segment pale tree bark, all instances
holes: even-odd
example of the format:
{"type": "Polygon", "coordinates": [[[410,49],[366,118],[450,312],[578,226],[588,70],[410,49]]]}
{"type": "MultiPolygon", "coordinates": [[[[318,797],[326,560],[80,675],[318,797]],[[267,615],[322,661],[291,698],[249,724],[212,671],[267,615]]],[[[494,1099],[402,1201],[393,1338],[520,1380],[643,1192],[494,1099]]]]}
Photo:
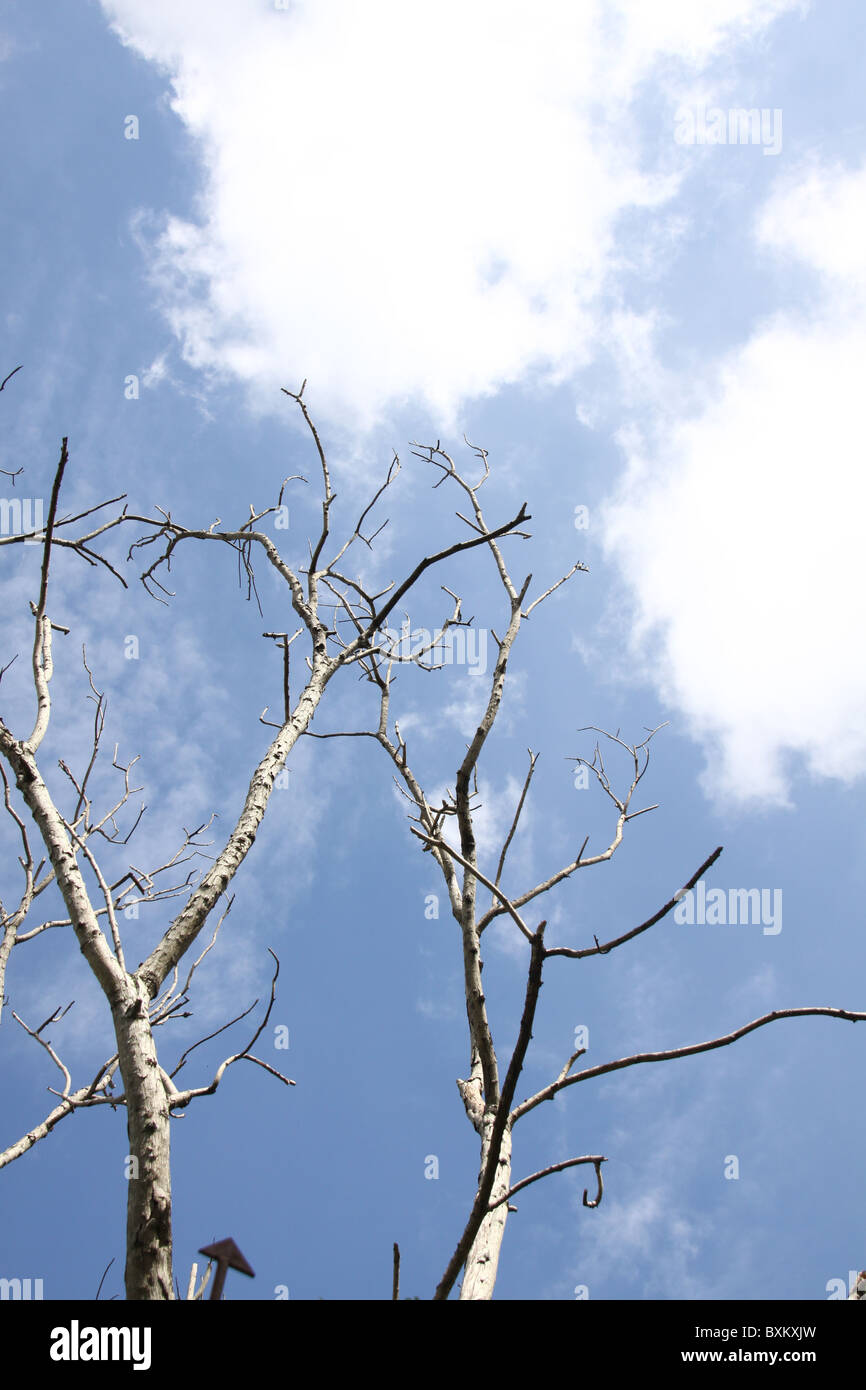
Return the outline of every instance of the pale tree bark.
{"type": "Polygon", "coordinates": [[[5,726],[0,726],[0,747],[16,774],[16,783],[40,831],[81,950],[99,982],[109,1004],[117,1045],[117,1058],[125,1089],[130,1155],[136,1163],[128,1185],[127,1236],[128,1240],[127,1293],[128,1298],[171,1298],[171,1223],[168,1109],[143,989],[124,968],[121,951],[113,955],[98,923],[62,817],[53,803],[35,765],[35,751],[14,743],[5,726]]]}
{"type": "MultiPolygon", "coordinates": [[[[41,837],[51,869],[33,861],[26,822],[13,805],[9,781],[3,772],[5,805],[22,839],[23,890],[14,910],[0,909],[0,1005],[12,950],[46,929],[70,925],[110,1008],[117,1048],[89,1085],[73,1089],[69,1071],[41,1032],[59,1011],[36,1030],[16,1019],[49,1053],[65,1078],[59,1103],[44,1120],[0,1153],[0,1168],[26,1153],[67,1115],[98,1104],[125,1105],[129,1140],[126,1284],[127,1299],[168,1300],[173,1299],[170,1144],[170,1120],[194,1099],[215,1093],[226,1067],[240,1060],[253,1061],[289,1086],[295,1083],[251,1053],[275,999],[250,1044],[223,1062],[210,1084],[179,1090],[172,1079],[185,1063],[189,1048],[170,1075],[161,1067],[153,1030],[180,1010],[201,954],[180,988],[178,968],[228,889],[255,841],[276,780],[299,737],[305,732],[335,672],[376,651],[381,627],[419,578],[442,560],[489,542],[479,535],[422,558],[402,583],[375,594],[337,568],[354,542],[370,546],[376,535],[364,535],[365,521],[400,469],[396,455],[382,484],[344,542],[327,557],[334,492],[324,448],[303,400],[303,389],[289,394],[299,407],[315,444],[322,480],[322,524],[305,571],[292,570],[259,522],[282,505],[284,483],[277,502],[233,530],[186,528],[164,511],[155,519],[133,515],[126,510],[71,540],[64,529],[123,498],[115,498],[76,517],[58,518],[58,499],[69,456],[65,439],[56,471],[43,543],[39,600],[33,604],[34,636],[31,665],[36,702],[35,724],[28,738],[20,739],[0,720],[0,751],[41,837]],[[283,712],[279,722],[260,720],[277,731],[254,770],[240,813],[209,869],[189,892],[189,880],[163,888],[157,878],[197,852],[199,826],[170,861],[146,875],[132,869],[110,884],[90,846],[96,833],[114,845],[126,843],[113,820],[130,795],[129,770],[114,762],[124,776],[124,790],[117,804],[100,818],[95,817],[86,782],[97,758],[104,719],[104,700],[89,677],[97,706],[92,758],[80,781],[61,763],[76,796],[74,812],[65,815],[42,779],[36,756],[51,720],[52,635],[69,630],[52,623],[46,609],[51,553],[63,546],[121,576],[91,545],[102,534],[130,520],[151,527],[130,549],[130,557],[143,547],[157,547],[157,556],[141,578],[155,597],[169,594],[158,577],[182,541],[219,542],[236,552],[251,597],[256,591],[252,554],[259,550],[285,583],[301,626],[293,636],[279,634],[283,656],[283,712]],[[134,970],[126,969],[118,917],[134,885],[143,904],[185,895],[185,903],[145,961],[134,970]],[[60,891],[68,917],[21,931],[29,910],[51,883],[60,891]],[[304,632],[309,640],[306,682],[293,706],[289,686],[289,647],[304,632]],[[97,883],[103,905],[96,906],[82,872],[82,860],[97,883]],[[116,1073],[123,1083],[122,1095],[112,1095],[116,1073]]],[[[502,536],[524,521],[523,509],[492,534],[502,536]]],[[[35,535],[4,537],[1,543],[16,544],[35,535]]]]}
{"type": "Polygon", "coordinates": [[[484,1117],[481,1141],[481,1167],[479,1171],[479,1186],[489,1161],[493,1163],[494,1175],[489,1201],[493,1209],[486,1214],[474,1239],[466,1263],[460,1293],[460,1300],[490,1300],[493,1296],[508,1211],[506,1198],[511,1186],[511,1127],[507,1125],[499,1143],[498,1150],[494,1157],[491,1141],[495,1116],[489,1114],[484,1117]]]}

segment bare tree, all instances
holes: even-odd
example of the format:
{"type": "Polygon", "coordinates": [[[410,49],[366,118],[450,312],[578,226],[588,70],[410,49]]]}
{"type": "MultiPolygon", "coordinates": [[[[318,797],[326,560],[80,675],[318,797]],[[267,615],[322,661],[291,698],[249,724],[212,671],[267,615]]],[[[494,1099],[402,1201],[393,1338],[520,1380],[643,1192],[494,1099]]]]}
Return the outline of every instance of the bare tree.
{"type": "MultiPolygon", "coordinates": [[[[69,529],[123,500],[120,496],[73,516],[58,516],[59,494],[70,456],[65,438],[54,479],[44,536],[37,602],[31,602],[34,624],[31,666],[36,708],[33,728],[20,739],[0,719],[0,751],[38,831],[47,858],[36,862],[27,824],[13,803],[8,776],[3,772],[5,806],[21,837],[23,885],[15,908],[1,907],[0,996],[12,949],[51,927],[70,925],[110,1008],[117,1049],[88,1084],[73,1089],[68,1069],[41,1033],[61,1016],[56,1010],[37,1029],[18,1021],[46,1049],[64,1077],[58,1104],[43,1120],[0,1154],[0,1167],[21,1156],[71,1112],[106,1104],[126,1107],[131,1168],[127,1210],[126,1294],[129,1299],[172,1299],[170,1121],[194,1099],[214,1093],[227,1067],[240,1060],[254,1061],[289,1085],[291,1081],[251,1053],[270,1015],[279,966],[277,961],[267,1012],[248,1046],[225,1060],[209,1084],[180,1091],[174,1081],[191,1048],[168,1073],[160,1064],[154,1030],[183,1009],[200,954],[180,986],[180,965],[222,899],[226,902],[215,931],[232,905],[227,891],[255,840],[276,779],[298,738],[305,732],[331,678],[375,648],[378,630],[423,574],[447,558],[487,543],[487,536],[475,536],[420,559],[406,579],[372,595],[338,567],[358,541],[370,546],[378,532],[365,536],[367,519],[400,470],[396,454],[383,482],[346,539],[326,558],[334,493],[326,456],[302,396],[292,392],[315,444],[322,481],[322,523],[306,568],[296,574],[259,523],[281,505],[286,479],[274,507],[255,512],[235,530],[187,528],[159,508],[156,519],[122,511],[76,535],[69,529]],[[116,819],[131,795],[130,766],[114,763],[123,778],[123,790],[109,811],[95,813],[87,784],[99,754],[104,722],[104,701],[87,670],[96,707],[91,755],[82,777],[60,763],[72,793],[66,807],[43,779],[37,756],[51,719],[52,638],[55,631],[69,632],[48,616],[49,574],[53,552],[66,547],[93,566],[99,563],[124,582],[113,564],[93,549],[93,541],[124,522],[150,527],[130,548],[130,557],[149,546],[158,552],[142,577],[147,590],[162,601],[170,595],[162,579],[182,541],[219,542],[235,552],[250,595],[256,594],[252,553],[259,549],[287,586],[301,626],[291,637],[282,634],[283,708],[280,721],[266,721],[276,732],[252,772],[248,791],[234,825],[205,874],[162,886],[167,875],[200,851],[205,825],[186,833],[180,848],[167,862],[144,873],[131,864],[119,878],[103,872],[93,848],[95,837],[112,846],[126,845],[138,822],[122,835],[116,819]],[[148,904],[173,896],[184,896],[184,904],[148,957],[134,971],[127,968],[118,917],[137,889],[137,902],[148,904]],[[22,932],[21,928],[40,895],[54,882],[61,893],[68,916],[22,932]],[[293,705],[289,694],[289,647],[303,633],[309,646],[303,687],[293,705]],[[336,619],[349,613],[357,631],[345,641],[336,619]],[[118,1072],[123,1092],[112,1093],[118,1072]]],[[[502,536],[527,518],[524,507],[493,534],[502,536]]],[[[36,539],[35,531],[2,538],[5,545],[36,539]]]]}
{"type": "MultiPolygon", "coordinates": [[[[488,873],[478,862],[476,827],[480,759],[499,711],[511,652],[522,623],[545,598],[584,566],[579,563],[528,603],[531,575],[518,587],[512,580],[499,542],[507,536],[525,538],[526,506],[497,528],[489,528],[477,496],[489,473],[486,453],[476,449],[483,476],[470,484],[439,444],[415,452],[468,499],[469,515],[457,513],[470,535],[420,559],[403,581],[374,592],[345,561],[353,545],[371,546],[382,528],[371,529],[371,514],[400,471],[396,454],[380,486],[340,545],[331,540],[331,510],[336,499],[324,448],[304,402],[302,389],[292,394],[312,438],[321,478],[321,525],[304,568],[293,569],[260,523],[283,505],[286,478],[274,506],[255,512],[234,529],[186,527],[161,508],[153,518],[130,513],[119,496],[72,516],[59,515],[59,496],[69,456],[65,439],[54,478],[34,602],[31,674],[36,706],[32,730],[19,739],[0,718],[0,752],[5,808],[21,845],[18,901],[0,905],[0,1006],[12,951],[49,929],[70,927],[109,1007],[117,1049],[79,1086],[44,1032],[63,1015],[59,1007],[38,1027],[13,1016],[56,1065],[64,1082],[51,1113],[0,1154],[0,1167],[21,1156],[74,1111],[106,1105],[126,1108],[131,1168],[127,1204],[126,1296],[130,1299],[172,1299],[175,1295],[172,1270],[170,1124],[195,1099],[215,1093],[227,1068],[242,1060],[254,1063],[288,1086],[295,1083],[253,1053],[273,1007],[280,964],[275,954],[269,1002],[248,1044],[222,1061],[209,1083],[180,1089],[175,1080],[198,1042],[167,1068],[159,1059],[155,1029],[183,1014],[195,974],[231,906],[230,888],[258,833],[276,780],[299,737],[373,737],[386,752],[411,807],[412,830],[443,876],[462,957],[469,1042],[469,1075],[457,1082],[465,1112],[479,1138],[480,1166],[477,1188],[462,1232],[433,1297],[446,1300],[462,1270],[461,1299],[491,1298],[504,1228],[516,1193],[548,1176],[579,1165],[593,1170],[593,1193],[583,1193],[586,1207],[601,1202],[603,1153],[580,1154],[513,1181],[512,1134],[515,1123],[564,1089],[619,1069],[720,1048],[779,1018],[818,1013],[859,1022],[866,1014],[822,1007],[776,1010],[719,1037],[662,1052],[637,1054],[575,1071],[583,1050],[574,1051],[547,1085],[518,1103],[517,1089],[528,1050],[546,961],[607,955],[654,926],[719,858],[717,848],[659,911],[624,935],[578,949],[547,943],[544,920],[529,924],[526,909],[578,871],[609,860],[621,845],[627,823],[654,807],[632,805],[648,766],[652,733],[634,744],[605,733],[584,763],[616,812],[607,846],[588,855],[586,837],[575,859],[522,892],[505,892],[506,860],[530,791],[538,754],[529,751],[529,764],[508,832],[488,873]],[[97,809],[90,779],[102,750],[106,704],[84,655],[84,665],[95,710],[90,755],[81,774],[62,761],[60,791],[48,787],[37,757],[52,716],[53,633],[70,631],[49,615],[49,579],[53,556],[65,549],[125,583],[116,565],[94,547],[103,536],[130,522],[145,528],[128,554],[153,556],[141,579],[155,599],[168,601],[167,575],[183,542],[220,543],[234,552],[249,598],[257,597],[254,556],[264,558],[286,586],[300,625],[294,633],[265,633],[277,641],[282,665],[282,711],[278,719],[260,721],[275,732],[255,767],[234,824],[200,877],[193,861],[205,854],[209,823],[184,832],[174,853],[147,871],[128,861],[126,848],[142,817],[131,809],[133,763],[111,758],[120,782],[109,810],[97,809]],[[467,628],[459,595],[442,585],[454,605],[435,639],[406,654],[387,629],[388,620],[426,571],[478,547],[490,553],[505,595],[505,620],[483,714],[456,772],[454,788],[435,806],[409,763],[407,744],[391,711],[393,673],[404,662],[435,670],[438,643],[449,629],[467,628]],[[508,918],[528,949],[525,996],[516,1042],[504,1071],[498,1061],[482,980],[481,936],[499,918],[508,918]],[[312,734],[310,723],[335,673],[354,664],[378,692],[379,716],[375,729],[312,734]],[[132,971],[126,963],[119,917],[132,902],[147,907],[173,898],[183,904],[147,957],[132,971]],[[53,885],[61,893],[66,915],[26,926],[42,894],[53,885]],[[605,739],[630,761],[625,788],[616,791],[602,752],[605,739]],[[291,701],[290,650],[299,637],[306,645],[302,691],[291,701]],[[182,972],[180,967],[209,923],[210,941],[182,972]],[[33,822],[45,857],[33,849],[33,822]]],[[[0,539],[2,545],[37,539],[33,531],[0,539]]],[[[399,1254],[395,1246],[394,1297],[399,1288],[399,1254]]],[[[206,1039],[247,1017],[255,1004],[206,1039]]]]}
{"type": "MultiPolygon", "coordinates": [[[[468,1119],[479,1137],[480,1163],[477,1189],[462,1233],[433,1296],[437,1300],[447,1300],[462,1270],[461,1300],[483,1300],[492,1298],[507,1217],[517,1193],[544,1178],[580,1165],[593,1168],[594,1194],[584,1189],[583,1206],[596,1209],[603,1197],[602,1154],[579,1154],[512,1181],[512,1132],[517,1122],[565,1089],[624,1068],[676,1059],[726,1046],[781,1018],[821,1015],[857,1022],[866,1019],[866,1014],[830,1007],[785,1008],[760,1016],[726,1034],[708,1040],[658,1052],[639,1053],[574,1071],[585,1049],[574,1051],[547,1085],[518,1103],[515,1096],[532,1035],[545,963],[551,959],[576,960],[604,956],[630,942],[666,917],[721,856],[718,846],[670,899],[645,921],[616,938],[577,949],[546,943],[544,919],[530,926],[525,909],[576,873],[610,860],[622,843],[626,825],[657,806],[633,807],[634,797],[648,769],[653,729],[635,744],[599,729],[591,757],[574,759],[585,766],[614,808],[615,820],[608,844],[596,853],[587,853],[588,835],[573,860],[522,892],[507,894],[502,886],[506,860],[528,797],[538,757],[531,749],[525,779],[496,861],[486,874],[479,864],[475,828],[479,792],[478,765],[500,708],[510,655],[522,623],[540,603],[585,566],[578,563],[527,604],[532,574],[518,587],[512,579],[495,532],[488,528],[477,495],[490,474],[485,449],[473,449],[482,473],[477,483],[469,483],[438,443],[415,451],[467,496],[471,515],[457,514],[475,534],[485,538],[506,599],[502,638],[491,629],[497,652],[484,711],[455,775],[453,789],[435,806],[410,765],[407,743],[391,710],[393,671],[403,657],[370,651],[360,662],[379,692],[379,718],[375,730],[307,733],[314,738],[358,736],[376,739],[395,767],[395,780],[410,803],[411,832],[434,858],[442,875],[461,948],[469,1045],[469,1075],[456,1082],[468,1119]],[[482,979],[481,936],[496,919],[507,916],[527,945],[525,998],[516,1041],[504,1071],[498,1060],[482,979]],[[614,790],[602,750],[606,742],[625,755],[628,769],[624,791],[614,790]],[[491,896],[483,909],[477,900],[482,889],[491,896]],[[445,836],[452,821],[457,835],[445,836]]],[[[422,646],[407,657],[415,662],[436,652],[422,646]]],[[[453,594],[458,615],[462,600],[453,594]]],[[[395,1289],[399,1263],[395,1254],[395,1289]]]]}

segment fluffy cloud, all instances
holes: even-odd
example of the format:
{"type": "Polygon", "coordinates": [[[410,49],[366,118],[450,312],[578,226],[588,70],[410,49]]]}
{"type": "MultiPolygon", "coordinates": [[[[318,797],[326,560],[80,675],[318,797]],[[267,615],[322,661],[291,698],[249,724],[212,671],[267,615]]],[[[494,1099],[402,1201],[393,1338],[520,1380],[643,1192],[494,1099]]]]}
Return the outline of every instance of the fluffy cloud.
{"type": "Polygon", "coordinates": [[[675,189],[672,174],[641,170],[639,126],[628,110],[657,59],[692,74],[735,38],[747,37],[794,4],[794,0],[719,0],[710,8],[679,0],[647,6],[642,0],[553,1],[531,13],[515,0],[408,5],[402,0],[297,0],[285,9],[261,0],[102,0],[122,40],[171,76],[174,110],[196,139],[204,167],[199,209],[194,223],[167,213],[143,228],[166,313],[192,365],[236,375],[263,401],[273,401],[275,385],[311,378],[318,408],[353,424],[371,424],[388,407],[410,399],[423,402],[448,425],[459,402],[536,372],[562,377],[589,359],[597,329],[598,303],[613,265],[618,218],[626,210],[655,206],[675,189]]]}
{"type": "Polygon", "coordinates": [[[866,171],[808,166],[781,182],[759,215],[755,235],[769,267],[797,276],[802,307],[776,315],[707,375],[700,409],[663,411],[651,443],[628,442],[629,468],[618,498],[607,514],[607,543],[634,594],[637,640],[664,695],[687,713],[695,732],[711,743],[707,786],[731,800],[786,801],[792,755],[798,755],[812,774],[850,780],[866,772],[866,662],[862,640],[866,617],[861,555],[866,479],[862,465],[861,377],[866,343],[866,282],[860,249],[866,236],[866,171]]]}

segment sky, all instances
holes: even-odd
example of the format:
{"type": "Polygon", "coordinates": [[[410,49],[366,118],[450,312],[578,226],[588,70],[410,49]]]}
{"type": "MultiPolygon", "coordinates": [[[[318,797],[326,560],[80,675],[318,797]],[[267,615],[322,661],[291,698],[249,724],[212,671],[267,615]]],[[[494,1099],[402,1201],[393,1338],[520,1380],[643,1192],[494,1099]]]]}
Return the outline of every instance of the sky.
{"type": "MultiPolygon", "coordinates": [[[[658,910],[720,844],[705,892],[761,889],[767,909],[756,921],[665,921],[605,958],[550,961],[520,1097],[553,1080],[586,1028],[589,1064],[709,1039],[772,1009],[820,1004],[862,1011],[866,737],[860,380],[866,345],[866,184],[859,5],[781,0],[609,0],[518,4],[325,0],[104,0],[9,4],[0,17],[3,375],[23,363],[0,397],[5,498],[47,498],[63,436],[71,449],[63,505],[76,510],[121,493],[144,516],[161,506],[194,527],[238,523],[272,502],[290,473],[285,556],[300,566],[320,517],[312,444],[283,388],[304,391],[334,474],[333,534],[345,538],[397,452],[403,469],[376,516],[390,521],[356,571],[383,586],[464,534],[460,504],[410,446],[438,441],[474,477],[473,443],[489,451],[484,515],[498,525],[527,503],[530,538],[504,542],[513,577],[537,596],[579,561],[587,565],[534,611],[515,644],[500,716],[480,768],[479,862],[492,873],[533,749],[540,759],[505,881],[515,894],[611,838],[611,803],[574,775],[600,727],[634,744],[655,728],[644,805],[610,863],[579,872],[538,905],[549,943],[580,947],[621,934],[658,910]]],[[[272,948],[281,966],[273,1024],[288,1029],[290,1090],[254,1067],[232,1067],[216,1095],[196,1102],[172,1128],[176,1274],[183,1285],[201,1244],[232,1235],[257,1273],[226,1288],[232,1299],[390,1298],[392,1242],[401,1245],[403,1294],[430,1298],[461,1232],[475,1190],[478,1152],[454,1082],[469,1069],[459,939],[431,861],[413,838],[384,753],[368,739],[302,739],[291,754],[218,941],[197,974],[190,1018],[159,1042],[167,1060],[269,991],[272,948]]],[[[583,1208],[584,1170],[555,1175],[521,1193],[505,1231],[497,1299],[828,1299],[866,1262],[860,1172],[866,1124],[858,1103],[866,1029],[812,1017],[779,1022],[712,1054],[625,1070],[571,1089],[515,1127],[514,1180],[580,1152],[606,1155],[604,1202],[583,1208]]],[[[189,544],[174,560],[167,605],[145,593],[132,525],[105,541],[129,587],[65,554],[52,569],[55,636],[54,714],[40,763],[57,797],[66,795],[57,762],[86,766],[93,713],[80,647],[108,706],[99,796],[116,788],[110,750],[134,766],[147,814],[117,864],[163,864],[191,827],[207,823],[218,847],[268,740],[258,715],[281,700],[280,654],[261,632],[295,627],[284,587],[260,572],[261,616],[223,548],[189,544]]],[[[123,1295],[125,1117],[106,1108],[73,1117],[0,1174],[0,1277],[42,1278],[46,1298],[90,1297],[123,1295]]],[[[32,1026],[75,999],[50,1038],[80,1085],[112,1050],[108,1012],[68,930],[54,929],[14,949],[1,1028],[4,1148],[47,1114],[57,1073],[10,1011],[32,1026]]],[[[490,557],[476,550],[431,575],[406,616],[435,632],[457,591],[478,632],[477,658],[401,674],[393,699],[412,762],[432,796],[452,783],[477,719],[507,609],[490,557]]],[[[0,546],[2,601],[2,718],[23,738],[33,718],[27,656],[39,550],[0,546]]],[[[510,1055],[522,1006],[527,951],[502,922],[485,937],[485,986],[500,1060],[510,1055]]],[[[344,670],[327,689],[315,731],[373,729],[375,694],[344,670]]],[[[170,902],[124,924],[128,956],[145,955],[172,917],[170,902]]],[[[186,1063],[187,1084],[202,1084],[245,1037],[242,1023],[186,1063]]],[[[19,843],[5,819],[0,901],[14,897],[19,843]]],[[[605,764],[621,786],[629,765],[612,747],[605,764]]]]}

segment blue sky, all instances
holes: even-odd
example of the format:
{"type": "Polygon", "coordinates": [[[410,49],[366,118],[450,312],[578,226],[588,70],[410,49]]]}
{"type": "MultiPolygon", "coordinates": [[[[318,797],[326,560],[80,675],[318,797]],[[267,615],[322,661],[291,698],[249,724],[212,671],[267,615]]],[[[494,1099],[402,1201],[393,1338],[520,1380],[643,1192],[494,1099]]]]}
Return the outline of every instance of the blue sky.
{"type": "MultiPolygon", "coordinates": [[[[396,449],[404,463],[367,576],[387,582],[460,535],[455,506],[408,444],[438,439],[470,468],[462,434],[490,451],[484,508],[491,525],[529,504],[532,540],[508,542],[513,575],[540,592],[580,559],[589,566],[535,611],[518,638],[500,718],[482,764],[482,863],[492,870],[532,749],[541,754],[508,881],[516,894],[611,835],[603,797],[575,786],[571,757],[592,752],[588,724],[633,740],[661,722],[644,788],[659,809],[634,821],[611,863],[575,875],[541,906],[550,943],[584,947],[644,921],[722,844],[707,887],[782,890],[782,927],[663,923],[607,958],[550,962],[521,1097],[554,1078],[586,1025],[589,1064],[720,1035],[773,1008],[814,1004],[864,1009],[862,776],[866,770],[861,385],[866,329],[863,13],[854,3],[550,3],[529,22],[525,6],[240,0],[126,0],[33,6],[9,0],[1,19],[3,374],[24,363],[2,395],[2,468],[26,467],[15,496],[47,496],[62,436],[69,435],[68,508],[126,491],[136,512],[168,507],[191,526],[241,520],[316,461],[281,386],[306,388],[335,476],[334,534],[344,534],[396,449]],[[738,109],[765,112],[764,123],[739,130],[738,109]]],[[[468,1068],[459,941],[431,861],[412,838],[383,753],[368,740],[301,741],[236,885],[235,905],[197,980],[193,1017],[160,1042],[166,1060],[269,990],[269,945],[282,960],[274,1021],[289,1028],[291,1089],[240,1065],[173,1127],[175,1260],[182,1284],[199,1245],[232,1234],[257,1274],[226,1289],[231,1298],[388,1298],[392,1241],[401,1244],[404,1293],[429,1298],[455,1245],[474,1192],[478,1150],[454,1083],[468,1068]],[[425,896],[437,891],[443,912],[425,918],[425,896]]],[[[506,1228],[496,1296],[527,1299],[719,1299],[817,1299],[864,1262],[859,1087],[866,1033],[835,1020],[781,1021],[715,1054],[622,1072],[572,1089],[516,1126],[514,1179],[576,1153],[606,1154],[604,1203],[584,1210],[580,1169],[529,1188],[506,1228]]],[[[261,632],[288,626],[286,594],[263,575],[264,621],[238,590],[232,557],[190,545],[173,566],[171,606],[154,604],[127,565],[129,590],[63,556],[55,567],[53,617],[72,631],[55,642],[54,715],[41,766],[86,761],[90,718],[80,647],[109,702],[106,744],[135,765],[148,811],[125,862],[162,863],[189,825],[229,826],[267,739],[257,716],[280,701],[280,664],[261,632]]],[[[43,1277],[46,1297],[91,1297],[110,1258],[107,1294],[122,1291],[125,1127],[121,1113],[78,1114],[2,1173],[2,1276],[43,1277]]],[[[111,1051],[107,1011],[69,932],[49,931],[13,952],[6,995],[30,1026],[75,998],[51,1039],[80,1085],[111,1051]]],[[[457,664],[432,674],[404,671],[394,696],[413,762],[429,791],[453,783],[486,681],[457,664]]],[[[39,552],[9,545],[2,552],[3,643],[3,719],[20,733],[33,712],[25,659],[39,552]]],[[[51,1066],[5,1011],[2,1149],[50,1109],[51,1066]]],[[[503,596],[489,559],[476,551],[430,579],[411,608],[412,624],[433,630],[445,616],[439,583],[459,591],[479,630],[504,626],[503,596]]],[[[500,1058],[507,1057],[520,1014],[526,954],[505,925],[486,937],[485,984],[500,1058]]],[[[347,670],[328,687],[316,730],[373,728],[376,703],[347,670]]],[[[294,484],[285,548],[301,564],[318,501],[294,484]]],[[[127,925],[127,955],[144,954],[170,919],[170,905],[127,925]]],[[[190,1058],[187,1084],[207,1082],[244,1025],[190,1058]]],[[[16,841],[4,823],[3,902],[14,892],[16,841]]]]}

